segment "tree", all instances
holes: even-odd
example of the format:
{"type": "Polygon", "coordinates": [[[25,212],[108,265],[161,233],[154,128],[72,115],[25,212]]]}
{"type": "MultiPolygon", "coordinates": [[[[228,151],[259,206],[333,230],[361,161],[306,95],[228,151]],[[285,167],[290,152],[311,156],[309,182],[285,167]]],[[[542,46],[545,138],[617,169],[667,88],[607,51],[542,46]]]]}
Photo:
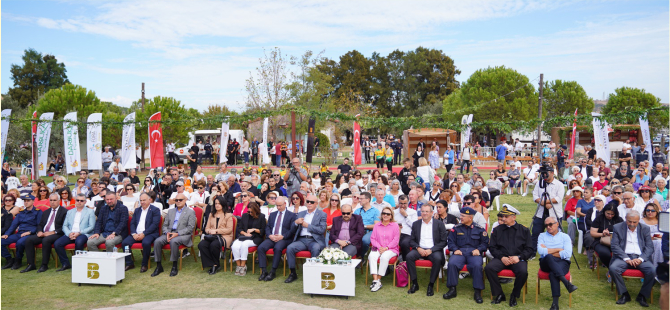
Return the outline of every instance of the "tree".
{"type": "MultiPolygon", "coordinates": [[[[461,117],[466,114],[473,114],[473,122],[491,120],[503,122],[526,121],[537,117],[538,111],[538,93],[527,77],[510,68],[502,66],[477,70],[462,86],[459,90],[451,94],[444,100],[443,113],[445,120],[453,122],[460,123],[461,117]]],[[[514,129],[520,127],[512,123],[508,128],[514,129]]],[[[501,126],[497,128],[489,128],[500,133],[501,126]]]]}
{"type": "Polygon", "coordinates": [[[27,49],[22,57],[23,65],[12,64],[10,70],[14,88],[10,88],[8,94],[18,101],[22,107],[26,107],[37,102],[40,96],[50,90],[58,88],[69,82],[66,73],[65,65],[62,63],[58,63],[57,59],[52,55],[43,55],[33,49],[27,49]]]}
{"type": "MultiPolygon", "coordinates": [[[[607,104],[602,109],[602,113],[605,114],[621,112],[634,109],[649,109],[662,107],[660,101],[661,99],[647,92],[643,89],[628,87],[621,87],[616,89],[614,93],[610,94],[607,104]]],[[[650,131],[655,132],[662,128],[668,128],[668,124],[669,118],[667,110],[659,110],[648,113],[650,131]]],[[[638,124],[639,120],[633,117],[622,119],[625,124],[638,124]]]]}
{"type": "MultiPolygon", "coordinates": [[[[209,118],[215,117],[234,116],[238,115],[238,113],[229,109],[226,105],[209,105],[206,111],[201,114],[204,121],[196,127],[199,129],[213,129],[220,128],[222,121],[214,120],[206,120],[209,118]]],[[[230,129],[245,129],[245,126],[242,124],[230,123],[230,129]]]]}
{"type": "MultiPolygon", "coordinates": [[[[323,51],[315,56],[312,51],[308,50],[299,58],[295,57],[291,57],[290,65],[298,66],[297,73],[291,73],[292,81],[287,87],[292,103],[297,107],[301,107],[307,109],[317,109],[321,111],[333,112],[337,111],[337,107],[328,96],[334,89],[331,84],[331,77],[318,69],[317,65],[325,59],[321,56],[323,51]]],[[[303,115],[296,115],[296,133],[303,133],[308,131],[308,117],[303,115]]],[[[326,120],[316,119],[315,126],[315,133],[325,126],[326,120]]]]}
{"type": "Polygon", "coordinates": [[[550,118],[568,116],[574,115],[575,109],[578,109],[578,114],[589,114],[593,111],[594,105],[593,99],[588,96],[583,88],[575,81],[568,81],[556,80],[549,82],[545,82],[543,93],[544,99],[543,107],[546,108],[546,117],[550,118]]]}
{"type": "MultiPolygon", "coordinates": [[[[23,162],[31,160],[31,131],[29,122],[10,122],[8,130],[4,157],[11,163],[18,165],[23,162]]],[[[11,118],[14,119],[27,119],[31,118],[26,107],[22,106],[17,100],[8,95],[2,95],[2,109],[12,109],[11,118]]]]}
{"type": "MultiPolygon", "coordinates": [[[[252,111],[257,110],[279,109],[289,102],[288,77],[287,62],[286,58],[282,56],[280,48],[276,47],[269,52],[265,51],[263,58],[259,58],[260,65],[256,69],[256,76],[251,75],[246,81],[245,89],[247,93],[246,104],[247,108],[252,111]]],[[[275,118],[270,118],[271,136],[274,136],[278,125],[275,118]]]]}
{"type": "MultiPolygon", "coordinates": [[[[197,115],[193,115],[180,101],[174,98],[170,97],[155,96],[155,98],[145,99],[144,111],[142,111],[142,103],[141,99],[133,102],[130,108],[130,113],[135,112],[137,121],[148,121],[149,117],[157,112],[161,112],[161,118],[163,123],[162,128],[164,142],[188,143],[188,133],[194,131],[196,126],[202,123],[200,113],[194,109],[197,115]],[[182,121],[187,120],[189,122],[175,123],[169,123],[176,120],[182,121]]],[[[139,144],[143,146],[148,137],[148,130],[147,123],[140,123],[135,126],[136,132],[136,139],[139,144]]]]}

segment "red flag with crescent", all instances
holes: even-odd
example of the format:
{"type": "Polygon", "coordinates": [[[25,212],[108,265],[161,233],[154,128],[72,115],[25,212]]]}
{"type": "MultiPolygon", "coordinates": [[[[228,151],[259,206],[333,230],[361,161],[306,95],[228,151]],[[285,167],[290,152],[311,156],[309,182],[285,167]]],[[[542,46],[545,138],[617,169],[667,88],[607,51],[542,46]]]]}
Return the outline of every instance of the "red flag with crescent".
{"type": "Polygon", "coordinates": [[[150,167],[153,168],[160,167],[164,167],[165,163],[164,158],[164,154],[163,139],[161,122],[161,112],[157,112],[149,118],[149,130],[150,152],[150,167]]]}
{"type": "Polygon", "coordinates": [[[576,125],[577,115],[578,109],[576,109],[574,114],[575,118],[574,123],[573,121],[572,137],[571,141],[569,159],[573,159],[574,158],[575,144],[576,135],[577,123],[576,125]]]}
{"type": "Polygon", "coordinates": [[[354,165],[361,165],[362,161],[361,150],[360,136],[361,138],[360,129],[360,125],[356,122],[354,122],[354,165]]]}

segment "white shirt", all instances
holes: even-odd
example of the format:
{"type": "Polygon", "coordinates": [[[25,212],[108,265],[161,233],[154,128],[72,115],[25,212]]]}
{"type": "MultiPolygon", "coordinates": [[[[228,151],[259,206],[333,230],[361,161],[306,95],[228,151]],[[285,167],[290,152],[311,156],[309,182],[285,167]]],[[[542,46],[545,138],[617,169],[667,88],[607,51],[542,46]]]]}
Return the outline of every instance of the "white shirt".
{"type": "Polygon", "coordinates": [[[201,173],[195,172],[193,176],[194,183],[199,181],[200,180],[206,180],[206,177],[204,173],[200,172],[201,173]]]}
{"type": "Polygon", "coordinates": [[[417,211],[413,209],[408,208],[405,210],[407,214],[407,217],[402,216],[402,215],[398,209],[395,210],[395,215],[394,217],[398,223],[398,224],[402,225],[401,232],[401,234],[411,235],[411,231],[412,225],[417,219],[418,218],[417,213],[417,211]]]}
{"type": "Polygon", "coordinates": [[[80,232],[80,224],[82,211],[77,211],[75,214],[75,219],[74,217],[73,225],[71,231],[76,233],[80,232]]]}
{"type": "Polygon", "coordinates": [[[432,226],[433,219],[431,218],[430,223],[425,223],[422,219],[421,226],[421,234],[419,246],[423,249],[431,249],[434,245],[432,226]]]}
{"type": "Polygon", "coordinates": [[[16,177],[10,176],[12,177],[7,178],[6,182],[5,183],[7,187],[7,190],[16,189],[21,185],[20,180],[16,177]]]}
{"type": "Polygon", "coordinates": [[[376,202],[378,201],[372,202],[371,201],[371,206],[374,207],[380,211],[380,214],[386,206],[392,209],[393,210],[394,208],[387,202],[382,200],[381,202],[376,202]]]}
{"type": "Polygon", "coordinates": [[[241,152],[249,152],[249,143],[248,141],[244,141],[242,144],[241,148],[241,152]]]}
{"type": "MultiPolygon", "coordinates": [[[[553,182],[547,184],[546,187],[547,193],[549,194],[550,198],[556,200],[557,202],[553,204],[553,208],[549,210],[549,215],[559,218],[563,218],[563,212],[562,199],[565,195],[565,189],[563,183],[554,178],[553,182]]],[[[533,201],[537,200],[544,193],[545,189],[541,188],[538,184],[533,191],[533,201]]],[[[544,206],[537,208],[537,213],[536,211],[535,217],[542,219],[545,208],[544,206]]]]}
{"type": "Polygon", "coordinates": [[[102,161],[103,163],[112,162],[113,158],[113,154],[110,152],[103,152],[102,155],[102,161]]]}
{"type": "MultiPolygon", "coordinates": [[[[628,254],[632,254],[641,255],[641,251],[638,240],[637,233],[637,229],[639,228],[635,227],[637,228],[633,231],[627,228],[626,231],[627,235],[626,240],[625,253],[628,254]]],[[[624,258],[624,261],[630,260],[630,258],[624,258]]],[[[643,260],[642,258],[639,259],[643,260]]]]}
{"type": "Polygon", "coordinates": [[[174,152],[175,150],[175,144],[173,143],[168,143],[167,146],[167,151],[170,152],[174,152]]]}
{"type": "Polygon", "coordinates": [[[521,151],[523,148],[523,143],[519,142],[517,142],[515,146],[515,150],[517,151],[521,151]]]}
{"type": "Polygon", "coordinates": [[[55,218],[60,206],[55,209],[52,209],[52,211],[50,215],[49,216],[49,220],[48,218],[47,223],[48,225],[49,221],[53,216],[53,218],[52,222],[50,226],[44,228],[44,232],[48,232],[55,231],[55,225],[56,223],[55,218]]]}
{"type": "Polygon", "coordinates": [[[148,208],[150,207],[147,207],[146,211],[143,207],[141,214],[138,225],[137,225],[136,229],[136,233],[139,234],[143,233],[145,229],[145,225],[146,217],[148,213],[148,208]]]}
{"type": "MultiPolygon", "coordinates": [[[[304,221],[311,225],[312,220],[314,216],[316,209],[314,211],[310,213],[308,212],[305,214],[304,221]]],[[[312,235],[308,230],[308,229],[303,227],[303,229],[301,229],[301,236],[312,236],[312,235]]]]}
{"type": "Polygon", "coordinates": [[[204,203],[207,198],[211,196],[209,193],[205,191],[201,194],[199,191],[195,191],[197,192],[190,193],[190,197],[186,204],[189,206],[193,206],[197,203],[204,203]]]}
{"type": "Polygon", "coordinates": [[[625,204],[622,204],[618,206],[618,208],[619,216],[625,221],[626,215],[629,210],[637,210],[640,215],[644,214],[644,207],[647,205],[643,205],[635,204],[632,209],[628,209],[625,204]]]}
{"type": "Polygon", "coordinates": [[[119,172],[126,172],[125,168],[122,163],[120,163],[112,162],[109,167],[108,170],[110,173],[113,173],[115,167],[119,169],[119,172]]]}
{"type": "Polygon", "coordinates": [[[87,201],[85,206],[91,209],[95,209],[95,204],[97,201],[104,200],[103,198],[98,195],[95,196],[94,196],[89,200],[87,201]]]}

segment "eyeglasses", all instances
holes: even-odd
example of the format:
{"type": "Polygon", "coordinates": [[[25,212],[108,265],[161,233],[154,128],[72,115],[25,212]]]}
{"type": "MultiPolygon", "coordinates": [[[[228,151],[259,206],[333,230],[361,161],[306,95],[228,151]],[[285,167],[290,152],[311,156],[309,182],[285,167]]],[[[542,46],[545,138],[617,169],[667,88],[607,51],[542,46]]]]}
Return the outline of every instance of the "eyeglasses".
{"type": "Polygon", "coordinates": [[[273,176],[280,176],[280,174],[273,174],[273,176]]]}
{"type": "Polygon", "coordinates": [[[469,205],[473,203],[469,201],[465,201],[464,203],[463,201],[463,205],[469,205]]]}
{"type": "Polygon", "coordinates": [[[353,213],[351,212],[343,212],[340,214],[345,215],[350,215],[353,213]]]}
{"type": "Polygon", "coordinates": [[[630,198],[625,198],[624,196],[623,200],[625,201],[626,200],[632,200],[633,198],[628,197],[630,198]]]}
{"type": "Polygon", "coordinates": [[[352,196],[352,199],[359,199],[359,197],[357,196],[352,196]]]}
{"type": "Polygon", "coordinates": [[[391,216],[391,213],[383,212],[385,213],[382,213],[383,216],[391,216]]]}
{"type": "Polygon", "coordinates": [[[12,202],[15,200],[11,199],[6,199],[3,201],[8,202],[12,202]]]}
{"type": "Polygon", "coordinates": [[[177,185],[177,187],[183,187],[183,185],[177,185]]]}
{"type": "Polygon", "coordinates": [[[186,199],[175,199],[176,202],[181,202],[185,200],[186,199]]]}
{"type": "Polygon", "coordinates": [[[242,198],[244,198],[248,197],[248,195],[241,195],[242,198]]]}
{"type": "Polygon", "coordinates": [[[39,190],[39,192],[49,192],[46,190],[39,190]]]}
{"type": "Polygon", "coordinates": [[[201,187],[197,187],[197,189],[204,189],[204,187],[200,186],[201,187]]]}
{"type": "Polygon", "coordinates": [[[598,199],[594,199],[595,202],[601,202],[604,200],[598,199]]]}
{"type": "Polygon", "coordinates": [[[337,199],[332,199],[329,201],[334,202],[339,202],[339,200],[337,199]]]}
{"type": "Polygon", "coordinates": [[[76,183],[86,183],[83,181],[79,181],[76,183]]]}
{"type": "Polygon", "coordinates": [[[552,222],[554,223],[547,223],[546,222],[545,227],[549,228],[548,227],[554,226],[552,225],[557,224],[557,222],[552,222]]]}
{"type": "Polygon", "coordinates": [[[269,199],[275,199],[278,197],[271,196],[269,197],[267,198],[269,199]]]}
{"type": "Polygon", "coordinates": [[[654,209],[648,209],[644,211],[648,213],[653,213],[658,212],[654,209]]]}
{"type": "Polygon", "coordinates": [[[624,192],[613,192],[613,194],[618,195],[622,194],[624,192]]]}
{"type": "Polygon", "coordinates": [[[295,200],[300,200],[300,198],[298,197],[293,197],[290,199],[295,200]]]}
{"type": "Polygon", "coordinates": [[[599,174],[599,176],[607,176],[604,174],[599,174]]]}
{"type": "Polygon", "coordinates": [[[316,202],[317,201],[310,200],[306,200],[306,203],[309,204],[315,204],[316,202]]]}
{"type": "Polygon", "coordinates": [[[77,199],[76,202],[86,202],[86,200],[83,200],[77,199]]]}

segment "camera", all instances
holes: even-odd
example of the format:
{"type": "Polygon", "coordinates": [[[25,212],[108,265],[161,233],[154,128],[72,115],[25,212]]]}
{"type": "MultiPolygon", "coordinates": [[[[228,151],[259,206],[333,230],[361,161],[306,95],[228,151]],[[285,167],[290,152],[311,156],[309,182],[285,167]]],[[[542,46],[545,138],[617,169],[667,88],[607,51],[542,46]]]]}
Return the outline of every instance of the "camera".
{"type": "Polygon", "coordinates": [[[548,162],[542,162],[539,170],[540,176],[541,179],[545,181],[549,178],[548,172],[554,170],[548,162]]]}

